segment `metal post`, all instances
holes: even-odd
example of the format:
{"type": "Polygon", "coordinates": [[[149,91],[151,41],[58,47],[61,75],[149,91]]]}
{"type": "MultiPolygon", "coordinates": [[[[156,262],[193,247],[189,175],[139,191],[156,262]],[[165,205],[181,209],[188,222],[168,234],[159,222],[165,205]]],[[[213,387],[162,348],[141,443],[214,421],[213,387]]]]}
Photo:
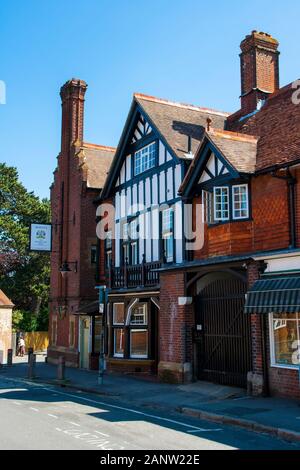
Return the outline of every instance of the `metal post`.
{"type": "Polygon", "coordinates": [[[35,377],[35,368],[36,358],[34,354],[33,353],[29,355],[28,372],[28,378],[31,379],[35,377]]]}
{"type": "Polygon", "coordinates": [[[61,381],[64,381],[65,379],[65,357],[63,356],[59,356],[58,360],[57,375],[57,379],[61,381]]]}
{"type": "Polygon", "coordinates": [[[33,356],[33,351],[34,351],[32,347],[29,347],[28,350],[28,363],[30,363],[30,358],[32,354],[33,356]]]}
{"type": "Polygon", "coordinates": [[[8,349],[7,354],[7,364],[8,366],[12,366],[13,362],[13,349],[8,349]]]}

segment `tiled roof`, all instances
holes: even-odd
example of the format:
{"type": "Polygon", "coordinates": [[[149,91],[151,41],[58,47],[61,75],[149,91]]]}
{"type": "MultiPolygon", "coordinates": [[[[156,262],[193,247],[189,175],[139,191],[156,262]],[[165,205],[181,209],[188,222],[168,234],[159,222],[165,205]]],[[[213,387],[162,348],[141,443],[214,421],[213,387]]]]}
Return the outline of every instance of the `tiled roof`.
{"type": "Polygon", "coordinates": [[[269,97],[264,106],[260,110],[246,118],[240,118],[240,113],[237,113],[229,118],[228,123],[229,129],[244,133],[259,136],[256,170],[260,170],[277,165],[287,164],[291,162],[300,160],[300,105],[293,102],[292,96],[295,91],[291,83],[276,92],[269,97]]]}
{"type": "Polygon", "coordinates": [[[86,175],[87,187],[92,188],[96,188],[98,189],[103,188],[116,148],[110,147],[86,143],[84,143],[80,150],[81,153],[82,163],[86,171],[86,175]]]}
{"type": "Polygon", "coordinates": [[[226,131],[213,130],[206,133],[208,137],[221,153],[238,172],[245,173],[254,173],[255,171],[257,148],[258,139],[253,136],[249,136],[244,134],[226,131]]]}
{"type": "Polygon", "coordinates": [[[169,101],[151,96],[135,93],[134,98],[142,107],[174,152],[180,158],[185,158],[188,151],[188,136],[192,137],[192,153],[195,153],[204,134],[207,124],[207,119],[212,120],[211,125],[218,128],[223,129],[228,114],[223,112],[191,105],[169,101]]]}
{"type": "Polygon", "coordinates": [[[10,299],[6,296],[2,290],[0,290],[0,308],[3,307],[14,307],[14,305],[10,299]]]}

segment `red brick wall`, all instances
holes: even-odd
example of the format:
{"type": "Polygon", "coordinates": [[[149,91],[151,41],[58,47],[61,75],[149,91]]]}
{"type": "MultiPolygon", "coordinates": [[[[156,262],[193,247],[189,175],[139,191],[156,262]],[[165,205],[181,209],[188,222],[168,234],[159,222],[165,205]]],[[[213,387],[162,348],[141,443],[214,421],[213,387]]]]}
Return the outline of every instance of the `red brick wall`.
{"type": "Polygon", "coordinates": [[[191,364],[192,360],[192,329],[194,325],[193,305],[178,306],[178,297],[182,297],[186,295],[186,289],[185,274],[182,272],[166,272],[160,274],[160,301],[159,324],[159,358],[160,364],[170,363],[170,368],[161,369],[159,364],[159,373],[162,380],[181,382],[186,380],[185,374],[182,368],[184,364],[191,364]]]}

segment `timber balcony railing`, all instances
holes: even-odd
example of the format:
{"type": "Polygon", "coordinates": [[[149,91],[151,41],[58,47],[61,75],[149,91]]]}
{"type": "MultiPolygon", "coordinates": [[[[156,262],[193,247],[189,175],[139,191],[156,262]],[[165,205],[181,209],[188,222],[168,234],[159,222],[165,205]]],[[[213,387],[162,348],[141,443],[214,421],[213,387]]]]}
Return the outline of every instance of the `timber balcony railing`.
{"type": "Polygon", "coordinates": [[[141,264],[137,265],[130,265],[126,263],[123,266],[119,267],[110,266],[108,270],[108,283],[110,288],[123,288],[146,287],[151,287],[159,285],[159,273],[155,270],[161,267],[161,261],[146,263],[144,259],[141,264]]]}

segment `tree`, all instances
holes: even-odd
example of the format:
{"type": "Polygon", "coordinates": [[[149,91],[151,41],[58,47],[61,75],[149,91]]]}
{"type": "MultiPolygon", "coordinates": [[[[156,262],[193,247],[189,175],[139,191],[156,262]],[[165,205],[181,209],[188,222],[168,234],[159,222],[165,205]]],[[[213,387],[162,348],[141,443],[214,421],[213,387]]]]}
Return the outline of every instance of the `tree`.
{"type": "Polygon", "coordinates": [[[47,307],[49,291],[50,267],[49,254],[29,252],[29,230],[31,222],[42,223],[50,223],[50,205],[49,200],[45,199],[40,200],[33,192],[29,192],[19,180],[16,168],[8,166],[4,163],[0,163],[0,286],[13,301],[18,310],[29,312],[37,317],[47,307]]]}

